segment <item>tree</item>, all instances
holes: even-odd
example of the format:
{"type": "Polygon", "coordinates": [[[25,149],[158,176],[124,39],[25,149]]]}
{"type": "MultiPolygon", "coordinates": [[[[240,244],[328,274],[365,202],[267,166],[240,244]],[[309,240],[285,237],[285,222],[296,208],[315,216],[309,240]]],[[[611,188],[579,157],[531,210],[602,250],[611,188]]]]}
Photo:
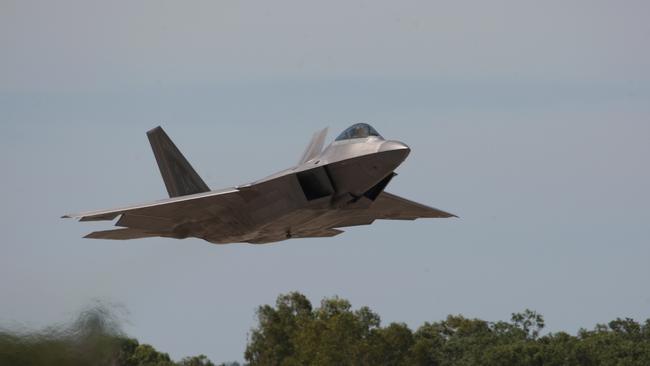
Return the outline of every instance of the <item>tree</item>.
{"type": "Polygon", "coordinates": [[[258,326],[252,330],[245,356],[250,365],[393,365],[438,366],[505,366],[514,365],[523,366],[650,365],[650,320],[642,324],[628,318],[614,320],[605,325],[597,325],[592,331],[582,330],[575,336],[563,332],[540,335],[545,323],[542,315],[527,309],[520,313],[513,313],[510,321],[489,322],[481,319],[470,319],[460,315],[451,315],[442,321],[424,324],[413,333],[404,323],[394,323],[382,328],[379,316],[366,306],[354,311],[347,300],[336,297],[323,299],[319,307],[314,310],[306,298],[298,292],[279,296],[275,307],[263,306],[258,309],[258,326]]]}
{"type": "Polygon", "coordinates": [[[141,344],[136,347],[134,351],[128,360],[130,364],[140,366],[173,366],[174,364],[167,353],[158,352],[155,348],[150,345],[146,344],[141,344]]]}
{"type": "Polygon", "coordinates": [[[183,358],[179,363],[178,361],[178,366],[216,366],[204,355],[198,355],[200,356],[187,357],[183,358]]]}
{"type": "Polygon", "coordinates": [[[277,299],[275,308],[268,305],[260,306],[257,311],[257,316],[259,324],[258,328],[251,333],[249,344],[245,352],[245,358],[253,365],[257,364],[264,365],[280,365],[285,360],[294,355],[295,351],[294,345],[297,329],[308,326],[313,316],[311,303],[304,295],[294,292],[284,295],[280,295],[277,299]]]}
{"type": "Polygon", "coordinates": [[[545,325],[544,320],[542,315],[534,311],[526,309],[521,313],[513,313],[511,319],[514,326],[522,330],[527,338],[536,339],[539,335],[540,331],[544,328],[545,325]]]}

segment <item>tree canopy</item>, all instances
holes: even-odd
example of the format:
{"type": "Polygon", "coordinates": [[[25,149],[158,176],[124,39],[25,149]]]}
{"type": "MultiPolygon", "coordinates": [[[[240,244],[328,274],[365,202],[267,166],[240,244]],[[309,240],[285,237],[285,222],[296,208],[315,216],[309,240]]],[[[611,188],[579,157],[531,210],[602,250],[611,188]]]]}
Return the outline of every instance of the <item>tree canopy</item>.
{"type": "MultiPolygon", "coordinates": [[[[591,330],[582,329],[575,335],[562,332],[542,334],[545,325],[543,315],[528,309],[512,315],[509,321],[490,321],[467,318],[462,315],[450,315],[444,320],[424,323],[413,331],[404,323],[381,324],[380,316],[367,307],[353,308],[349,301],[338,297],[324,298],[316,308],[302,293],[294,292],[278,296],[275,305],[262,305],[257,310],[257,323],[249,335],[244,357],[249,366],[339,365],[434,366],[543,366],[650,366],[650,319],[642,323],[629,318],[618,318],[606,324],[598,324],[591,330]]],[[[178,361],[172,360],[169,355],[123,334],[117,321],[105,307],[100,306],[82,313],[72,324],[55,326],[36,332],[23,332],[0,330],[0,365],[25,366],[50,365],[75,366],[216,366],[204,355],[186,357],[178,361]]],[[[235,362],[218,366],[240,366],[235,362]]]]}
{"type": "Polygon", "coordinates": [[[462,366],[479,365],[488,366],[523,365],[581,365],[650,365],[650,319],[642,325],[631,319],[617,319],[606,324],[597,325],[593,331],[581,330],[575,337],[564,332],[541,335],[545,323],[542,315],[527,309],[520,313],[513,313],[510,322],[490,322],[479,319],[470,319],[460,315],[449,315],[445,320],[431,323],[427,322],[414,331],[402,323],[393,323],[381,327],[380,316],[364,306],[354,311],[347,300],[336,297],[323,299],[316,309],[303,294],[295,292],[278,296],[275,306],[265,305],[259,307],[257,313],[258,324],[251,332],[244,357],[251,366],[336,365],[393,365],[462,366]]]}

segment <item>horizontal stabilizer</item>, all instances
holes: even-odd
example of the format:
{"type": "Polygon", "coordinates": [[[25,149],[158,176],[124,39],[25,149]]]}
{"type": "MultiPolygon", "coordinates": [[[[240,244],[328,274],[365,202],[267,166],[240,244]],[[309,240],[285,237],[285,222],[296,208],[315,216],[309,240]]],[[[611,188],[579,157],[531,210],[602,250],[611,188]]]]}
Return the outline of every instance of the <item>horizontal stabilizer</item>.
{"type": "Polygon", "coordinates": [[[123,240],[143,238],[161,236],[160,233],[150,232],[143,231],[143,230],[127,228],[121,228],[123,229],[118,229],[102,231],[96,231],[84,236],[84,238],[101,239],[106,239],[123,240]]]}
{"type": "Polygon", "coordinates": [[[160,126],[159,126],[147,132],[148,137],[168,193],[170,197],[175,197],[205,192],[210,190],[206,184],[200,177],[160,126]]]}

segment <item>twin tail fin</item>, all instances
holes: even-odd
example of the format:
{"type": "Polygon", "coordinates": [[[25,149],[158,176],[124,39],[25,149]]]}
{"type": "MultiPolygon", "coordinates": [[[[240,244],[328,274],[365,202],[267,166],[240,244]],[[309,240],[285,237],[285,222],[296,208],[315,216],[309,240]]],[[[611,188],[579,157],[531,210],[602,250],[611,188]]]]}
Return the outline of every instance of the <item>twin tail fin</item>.
{"type": "Polygon", "coordinates": [[[170,197],[175,197],[211,191],[210,189],[178,149],[169,137],[160,126],[159,126],[147,132],[147,136],[149,140],[169,196],[170,197]]]}

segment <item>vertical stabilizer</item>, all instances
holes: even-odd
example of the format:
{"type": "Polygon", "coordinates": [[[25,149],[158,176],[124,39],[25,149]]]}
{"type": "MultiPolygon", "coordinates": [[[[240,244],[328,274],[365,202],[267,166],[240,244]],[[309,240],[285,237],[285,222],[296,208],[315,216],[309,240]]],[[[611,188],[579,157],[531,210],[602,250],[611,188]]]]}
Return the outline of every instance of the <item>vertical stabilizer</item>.
{"type": "Polygon", "coordinates": [[[301,164],[306,162],[314,158],[319,155],[322,151],[324,144],[325,139],[327,135],[328,127],[322,130],[315,133],[314,134],[309,144],[305,150],[299,162],[301,164]]]}
{"type": "Polygon", "coordinates": [[[147,136],[149,140],[167,190],[170,197],[175,197],[211,191],[205,183],[200,177],[160,126],[159,126],[147,132],[147,136]]]}

